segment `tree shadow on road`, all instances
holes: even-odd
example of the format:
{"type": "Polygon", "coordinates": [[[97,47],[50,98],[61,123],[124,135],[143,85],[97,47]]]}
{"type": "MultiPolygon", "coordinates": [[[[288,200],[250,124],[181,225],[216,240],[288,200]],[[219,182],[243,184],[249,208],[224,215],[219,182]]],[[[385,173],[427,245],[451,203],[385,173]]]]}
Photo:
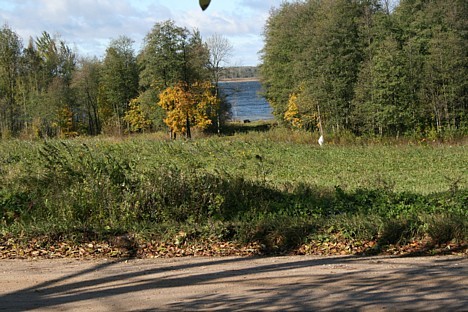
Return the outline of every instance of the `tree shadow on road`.
{"type": "Polygon", "coordinates": [[[96,300],[116,299],[120,295],[129,295],[147,291],[168,291],[182,294],[184,300],[153,306],[154,310],[227,310],[231,311],[258,310],[369,310],[379,308],[394,310],[435,310],[440,309],[454,311],[462,310],[468,307],[466,258],[455,262],[450,258],[435,258],[429,263],[399,266],[392,270],[392,258],[380,258],[348,257],[326,258],[291,257],[282,259],[253,257],[235,258],[203,258],[189,263],[178,261],[174,263],[146,262],[142,270],[131,260],[123,267],[121,261],[98,264],[90,268],[11,293],[0,295],[0,311],[23,311],[35,309],[54,310],[65,305],[96,300]],[[202,286],[212,290],[222,284],[229,285],[218,291],[193,291],[185,294],[187,287],[202,286]],[[241,291],[232,291],[236,285],[244,285],[241,291]],[[110,271],[105,276],[95,274],[99,271],[110,271]],[[381,270],[389,271],[391,274],[381,274],[381,270]],[[272,283],[271,272],[275,277],[272,283]],[[360,266],[365,261],[366,267],[360,266]]]}

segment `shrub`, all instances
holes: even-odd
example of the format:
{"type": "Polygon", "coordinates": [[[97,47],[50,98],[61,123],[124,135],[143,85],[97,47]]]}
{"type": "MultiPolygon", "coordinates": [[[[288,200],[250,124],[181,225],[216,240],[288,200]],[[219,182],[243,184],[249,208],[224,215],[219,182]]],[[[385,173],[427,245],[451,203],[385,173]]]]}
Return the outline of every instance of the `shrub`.
{"type": "Polygon", "coordinates": [[[22,218],[28,211],[32,207],[33,203],[31,197],[27,192],[17,191],[10,192],[10,191],[0,189],[0,221],[6,224],[10,224],[22,218]]]}

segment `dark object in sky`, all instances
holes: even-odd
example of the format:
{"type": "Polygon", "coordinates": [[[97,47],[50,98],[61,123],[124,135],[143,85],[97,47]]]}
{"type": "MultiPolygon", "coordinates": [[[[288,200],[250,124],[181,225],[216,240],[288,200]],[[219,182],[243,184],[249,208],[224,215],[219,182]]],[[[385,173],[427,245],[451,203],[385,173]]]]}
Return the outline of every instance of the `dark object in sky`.
{"type": "Polygon", "coordinates": [[[199,0],[200,5],[202,9],[202,10],[206,10],[208,7],[211,1],[212,0],[199,0]]]}

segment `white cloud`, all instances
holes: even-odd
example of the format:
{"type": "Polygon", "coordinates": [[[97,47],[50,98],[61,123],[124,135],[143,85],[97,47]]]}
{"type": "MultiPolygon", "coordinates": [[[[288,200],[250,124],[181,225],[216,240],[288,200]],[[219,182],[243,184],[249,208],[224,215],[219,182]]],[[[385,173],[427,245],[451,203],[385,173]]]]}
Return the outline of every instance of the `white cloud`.
{"type": "Polygon", "coordinates": [[[205,38],[215,33],[226,36],[235,47],[235,59],[242,59],[245,65],[252,65],[258,62],[257,51],[262,48],[261,35],[271,5],[279,5],[281,0],[248,0],[226,1],[222,0],[214,1],[208,10],[203,13],[198,6],[198,1],[194,0],[113,0],[0,0],[0,19],[7,24],[26,41],[31,37],[40,36],[42,32],[46,31],[53,35],[59,34],[62,39],[72,46],[76,45],[81,55],[95,56],[102,57],[110,39],[117,38],[122,35],[128,36],[134,40],[136,49],[140,48],[144,37],[156,23],[169,19],[173,19],[177,25],[184,26],[190,29],[197,28],[205,38]]]}

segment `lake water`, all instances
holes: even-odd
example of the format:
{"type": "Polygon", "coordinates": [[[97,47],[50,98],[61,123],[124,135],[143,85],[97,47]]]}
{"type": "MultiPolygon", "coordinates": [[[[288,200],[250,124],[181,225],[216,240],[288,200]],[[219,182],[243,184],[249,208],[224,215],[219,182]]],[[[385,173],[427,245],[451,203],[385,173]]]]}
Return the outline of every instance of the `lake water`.
{"type": "Polygon", "coordinates": [[[261,90],[261,85],[259,81],[244,81],[240,82],[220,82],[219,84],[221,93],[227,96],[227,100],[231,104],[232,120],[269,120],[274,118],[271,107],[267,101],[259,94],[261,90]]]}

